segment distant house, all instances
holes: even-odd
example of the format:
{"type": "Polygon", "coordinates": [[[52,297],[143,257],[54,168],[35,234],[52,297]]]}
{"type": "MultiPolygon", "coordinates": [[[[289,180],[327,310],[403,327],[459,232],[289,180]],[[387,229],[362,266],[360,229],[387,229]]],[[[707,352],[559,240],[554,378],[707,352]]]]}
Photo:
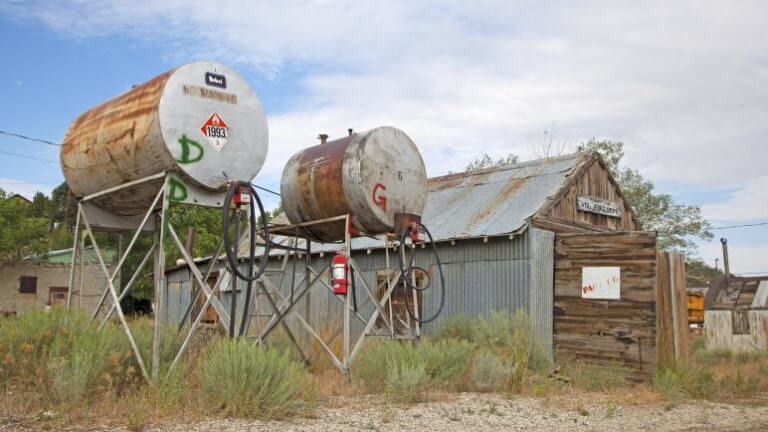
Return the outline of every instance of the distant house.
{"type": "Polygon", "coordinates": [[[13,194],[8,198],[11,199],[15,199],[20,201],[23,203],[28,204],[32,204],[32,201],[22,195],[15,193],[17,194],[13,194]]]}
{"type": "MultiPolygon", "coordinates": [[[[47,304],[66,306],[72,256],[72,249],[52,251],[42,256],[28,257],[13,264],[0,267],[0,314],[9,315],[21,314],[33,310],[43,310],[47,304]]],[[[106,284],[106,279],[100,269],[93,249],[86,248],[86,263],[82,266],[83,290],[82,297],[79,292],[73,292],[72,303],[73,307],[82,308],[87,311],[93,310],[106,284]]],[[[116,256],[114,252],[104,251],[108,267],[111,271],[116,256]]],[[[81,277],[79,265],[75,271],[76,287],[81,277]]]]}

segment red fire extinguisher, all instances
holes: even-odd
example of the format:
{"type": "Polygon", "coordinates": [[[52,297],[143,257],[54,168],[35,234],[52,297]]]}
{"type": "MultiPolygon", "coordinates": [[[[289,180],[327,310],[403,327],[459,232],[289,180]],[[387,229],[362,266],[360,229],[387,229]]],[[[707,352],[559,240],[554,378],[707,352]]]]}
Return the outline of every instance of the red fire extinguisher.
{"type": "Polygon", "coordinates": [[[332,283],[333,293],[336,295],[347,295],[348,283],[347,275],[349,267],[348,264],[348,259],[343,252],[338,252],[332,260],[332,283]]]}

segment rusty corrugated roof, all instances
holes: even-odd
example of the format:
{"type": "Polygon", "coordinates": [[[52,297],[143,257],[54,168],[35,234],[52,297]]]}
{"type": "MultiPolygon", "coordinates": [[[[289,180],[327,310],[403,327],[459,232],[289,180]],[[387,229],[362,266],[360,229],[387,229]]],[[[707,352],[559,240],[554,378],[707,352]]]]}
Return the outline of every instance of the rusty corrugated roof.
{"type": "MultiPolygon", "coordinates": [[[[427,203],[422,219],[431,232],[436,241],[471,238],[510,234],[518,231],[526,225],[531,217],[543,207],[547,199],[559,191],[575,168],[587,156],[576,154],[535,160],[477,171],[452,174],[429,179],[429,189],[427,203]]],[[[383,248],[383,241],[369,238],[354,238],[353,249],[383,248]]],[[[324,244],[312,243],[312,251],[334,252],[339,249],[339,244],[324,244]]],[[[281,236],[274,236],[272,241],[285,245],[292,245],[293,239],[281,236]]],[[[248,243],[246,239],[239,250],[246,251],[248,243]]],[[[274,250],[270,254],[281,255],[282,251],[274,250]]],[[[304,247],[304,240],[299,240],[298,247],[304,247]]]]}

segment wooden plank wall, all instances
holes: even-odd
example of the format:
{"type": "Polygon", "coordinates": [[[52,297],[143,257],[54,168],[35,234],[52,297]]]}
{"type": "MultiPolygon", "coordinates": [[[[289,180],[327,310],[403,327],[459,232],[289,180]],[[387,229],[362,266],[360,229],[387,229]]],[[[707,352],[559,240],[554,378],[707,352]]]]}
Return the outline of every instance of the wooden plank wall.
{"type": "MultiPolygon", "coordinates": [[[[624,200],[618,188],[612,180],[609,173],[595,155],[584,161],[584,166],[576,170],[572,175],[575,180],[551,200],[551,204],[547,205],[536,217],[558,224],[574,225],[595,231],[607,230],[616,231],[638,231],[642,229],[635,220],[629,206],[624,200]],[[590,196],[604,199],[618,203],[622,211],[621,219],[577,210],[577,196],[590,196]]],[[[541,226],[545,229],[551,228],[541,226]]]]}
{"type": "Polygon", "coordinates": [[[768,350],[768,310],[747,310],[750,325],[749,334],[733,334],[732,310],[706,310],[705,315],[705,338],[706,348],[712,350],[749,351],[757,350],[762,351],[768,350]]]}
{"type": "Polygon", "coordinates": [[[656,299],[657,321],[657,357],[659,365],[669,367],[680,361],[686,361],[689,356],[688,345],[689,341],[686,282],[684,258],[681,254],[658,252],[657,257],[657,286],[656,299]]]}
{"type": "Polygon", "coordinates": [[[561,364],[576,359],[609,366],[620,364],[633,370],[635,379],[650,380],[656,364],[656,237],[654,233],[636,232],[617,232],[613,233],[593,233],[557,234],[555,238],[555,273],[554,326],[555,359],[561,364]],[[603,300],[581,299],[582,268],[593,266],[621,266],[621,300],[603,300]]]}

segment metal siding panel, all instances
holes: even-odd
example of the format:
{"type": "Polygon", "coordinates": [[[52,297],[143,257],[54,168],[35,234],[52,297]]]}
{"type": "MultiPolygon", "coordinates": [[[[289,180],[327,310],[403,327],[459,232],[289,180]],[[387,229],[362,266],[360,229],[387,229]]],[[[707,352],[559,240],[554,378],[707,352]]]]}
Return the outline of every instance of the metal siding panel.
{"type": "MultiPolygon", "coordinates": [[[[488,316],[492,310],[505,310],[512,313],[519,308],[529,311],[531,304],[531,230],[526,230],[510,240],[507,236],[491,237],[486,244],[480,239],[460,240],[453,246],[446,242],[438,245],[438,251],[444,264],[446,283],[446,305],[440,318],[423,329],[427,333],[434,331],[446,317],[459,314],[488,316]]],[[[343,304],[335,299],[328,289],[318,283],[309,293],[310,324],[318,327],[340,325],[343,314],[343,304]]],[[[384,249],[377,249],[368,254],[364,251],[356,251],[353,255],[361,271],[357,275],[363,278],[375,289],[376,271],[384,269],[386,263],[384,249]]],[[[436,265],[428,244],[425,249],[417,248],[415,262],[431,270],[436,279],[437,275],[436,265]]],[[[272,274],[268,278],[287,295],[290,282],[290,261],[281,285],[279,275],[272,274]]],[[[424,296],[425,313],[429,314],[436,309],[438,299],[437,292],[431,289],[424,296]]],[[[326,253],[324,257],[312,256],[312,267],[320,272],[329,265],[332,255],[326,253]]],[[[259,308],[262,313],[272,313],[271,308],[259,292],[259,308]]],[[[357,295],[360,307],[366,302],[367,296],[361,286],[357,295]]],[[[373,312],[374,306],[369,303],[360,313],[367,318],[373,312]]],[[[187,270],[178,270],[168,275],[170,280],[184,274],[187,270]]],[[[391,268],[397,268],[396,255],[390,250],[391,268]]],[[[352,335],[358,334],[362,329],[362,324],[357,320],[352,335]]],[[[302,261],[297,268],[297,281],[303,274],[302,261]]],[[[280,263],[276,258],[271,266],[277,267],[280,263]]],[[[297,305],[297,310],[304,312],[304,305],[297,305]]],[[[228,300],[222,299],[228,309],[228,300]]],[[[547,313],[551,316],[551,307],[547,313]]]]}
{"type": "Polygon", "coordinates": [[[531,266],[532,280],[530,286],[531,314],[533,318],[534,328],[541,340],[545,341],[549,354],[552,355],[553,329],[554,264],[554,232],[537,229],[532,229],[530,239],[532,254],[531,266]]]}

